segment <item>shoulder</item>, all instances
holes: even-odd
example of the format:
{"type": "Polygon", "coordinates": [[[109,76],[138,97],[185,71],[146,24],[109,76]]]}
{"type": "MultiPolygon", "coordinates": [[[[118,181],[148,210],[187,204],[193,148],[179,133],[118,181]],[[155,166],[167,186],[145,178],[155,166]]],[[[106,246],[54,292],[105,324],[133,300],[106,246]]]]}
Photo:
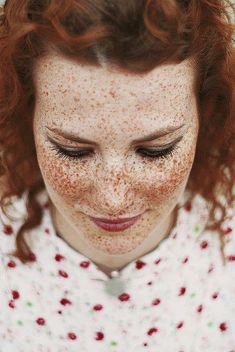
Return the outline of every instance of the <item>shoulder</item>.
{"type": "Polygon", "coordinates": [[[226,257],[228,262],[233,263],[234,267],[234,273],[235,271],[235,210],[234,208],[230,208],[228,212],[228,217],[223,223],[223,239],[225,250],[226,257]]]}
{"type": "Polygon", "coordinates": [[[212,260],[216,266],[221,270],[220,275],[225,275],[227,271],[228,275],[232,274],[235,280],[235,213],[233,208],[226,208],[226,215],[222,222],[220,231],[216,229],[214,230],[206,229],[202,232],[201,237],[201,243],[205,243],[209,250],[209,258],[212,263],[212,260]]]}
{"type": "MultiPolygon", "coordinates": [[[[186,192],[181,200],[180,205],[182,206],[181,213],[181,222],[183,229],[189,233],[193,244],[197,246],[203,258],[207,256],[209,261],[219,262],[222,257],[221,250],[223,249],[225,257],[229,263],[234,263],[234,273],[235,271],[235,211],[234,207],[230,206],[225,207],[225,215],[223,219],[221,228],[223,233],[216,229],[213,230],[208,228],[209,222],[209,213],[211,204],[201,195],[197,194],[192,198],[189,197],[190,193],[186,192]],[[191,202],[187,200],[191,198],[191,202]]],[[[218,218],[216,213],[216,218],[218,218]]]]}
{"type": "Polygon", "coordinates": [[[0,208],[0,251],[1,255],[7,254],[15,249],[15,244],[16,234],[19,229],[25,221],[27,212],[26,209],[26,193],[25,191],[21,197],[13,196],[10,199],[9,205],[5,208],[6,214],[1,206],[0,208]]]}
{"type": "MultiPolygon", "coordinates": [[[[7,215],[0,206],[0,255],[8,254],[16,249],[16,235],[18,231],[28,217],[27,204],[28,195],[28,191],[26,189],[23,194],[19,197],[13,195],[10,200],[9,206],[6,207],[7,215]]],[[[43,210],[48,206],[48,195],[45,189],[41,190],[36,197],[38,202],[43,210]]],[[[28,236],[25,236],[25,240],[31,245],[31,234],[36,234],[39,227],[28,230],[28,236]]],[[[43,215],[42,223],[44,218],[46,222],[43,215]]]]}

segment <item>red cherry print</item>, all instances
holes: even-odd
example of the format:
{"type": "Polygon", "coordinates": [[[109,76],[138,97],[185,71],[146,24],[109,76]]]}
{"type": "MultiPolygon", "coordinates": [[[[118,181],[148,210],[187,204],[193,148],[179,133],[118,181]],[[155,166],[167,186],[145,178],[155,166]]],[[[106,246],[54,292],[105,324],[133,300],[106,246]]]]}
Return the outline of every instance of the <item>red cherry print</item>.
{"type": "Polygon", "coordinates": [[[227,327],[226,322],[224,322],[220,324],[219,327],[221,331],[223,331],[227,330],[227,327]]]}
{"type": "Polygon", "coordinates": [[[67,335],[69,339],[73,340],[77,339],[77,337],[75,333],[71,332],[69,332],[68,335],[67,335]]]}
{"type": "Polygon", "coordinates": [[[218,297],[218,293],[216,292],[212,294],[212,298],[215,299],[218,297]]]}
{"type": "Polygon", "coordinates": [[[152,301],[152,305],[159,305],[161,301],[159,298],[157,298],[152,301]]]}
{"type": "Polygon", "coordinates": [[[197,312],[200,313],[201,313],[203,309],[203,305],[201,303],[197,308],[197,312]]]}
{"type": "Polygon", "coordinates": [[[177,329],[179,329],[185,324],[183,323],[185,322],[181,321],[177,324],[176,328],[177,326],[177,329]]]}
{"type": "Polygon", "coordinates": [[[102,310],[103,308],[104,307],[100,304],[96,304],[93,308],[93,310],[98,311],[102,310]]]}
{"type": "Polygon", "coordinates": [[[147,333],[150,337],[152,334],[157,332],[159,330],[155,327],[153,327],[149,329],[147,333]]]}
{"type": "Polygon", "coordinates": [[[60,300],[60,303],[65,306],[66,305],[68,304],[69,305],[73,304],[71,302],[71,301],[66,298],[64,298],[60,300]]]}
{"type": "Polygon", "coordinates": [[[51,231],[47,228],[45,228],[44,232],[47,234],[51,233],[49,232],[51,231]]]}
{"type": "Polygon", "coordinates": [[[56,254],[54,258],[55,260],[59,262],[64,259],[66,258],[62,255],[58,254],[56,254]]]}
{"type": "Polygon", "coordinates": [[[15,308],[15,304],[13,300],[10,300],[8,305],[10,306],[8,307],[15,308]]]}
{"type": "Polygon", "coordinates": [[[80,263],[80,267],[84,268],[88,268],[90,264],[90,262],[88,261],[83,261],[80,263]]]}
{"type": "Polygon", "coordinates": [[[188,257],[185,257],[182,262],[183,264],[188,262],[189,258],[188,260],[188,257]]]}
{"type": "Polygon", "coordinates": [[[119,297],[118,297],[120,301],[128,301],[130,299],[130,295],[126,293],[121,294],[119,297]]]}
{"type": "Polygon", "coordinates": [[[161,258],[157,259],[154,263],[158,265],[161,261],[161,258]]]}
{"type": "Polygon", "coordinates": [[[208,242],[206,241],[202,241],[200,245],[201,249],[204,249],[208,247],[208,242]]]}
{"type": "Polygon", "coordinates": [[[31,252],[29,255],[29,260],[33,262],[37,261],[36,260],[36,255],[35,254],[31,252]]]}
{"type": "Polygon", "coordinates": [[[191,211],[192,207],[192,205],[190,201],[186,201],[184,205],[184,209],[187,211],[191,211]]]}
{"type": "Polygon", "coordinates": [[[13,233],[13,229],[11,225],[7,225],[5,224],[3,228],[3,232],[7,235],[11,235],[13,233]]]}
{"type": "Polygon", "coordinates": [[[61,270],[59,270],[59,275],[65,278],[69,277],[68,276],[68,275],[65,271],[61,270]]]}
{"type": "Polygon", "coordinates": [[[15,290],[14,291],[13,289],[12,294],[13,299],[18,299],[20,296],[19,292],[15,290]]]}
{"type": "Polygon", "coordinates": [[[140,260],[138,260],[134,263],[136,264],[136,269],[138,269],[138,270],[143,268],[146,264],[146,263],[140,260]]]}
{"type": "Polygon", "coordinates": [[[42,209],[43,208],[47,209],[49,206],[49,202],[48,201],[46,202],[42,205],[42,209]]]}
{"type": "Polygon", "coordinates": [[[151,284],[152,286],[152,281],[150,281],[146,284],[150,286],[151,284]]]}
{"type": "Polygon", "coordinates": [[[16,263],[12,260],[10,260],[7,264],[7,265],[9,268],[13,268],[16,267],[16,263]]]}
{"type": "Polygon", "coordinates": [[[62,311],[60,310],[57,311],[58,314],[62,314],[62,311]]]}
{"type": "Polygon", "coordinates": [[[45,319],[43,318],[38,318],[36,321],[38,325],[45,325],[45,319]]]}
{"type": "Polygon", "coordinates": [[[102,340],[104,338],[104,334],[101,332],[96,332],[96,336],[95,339],[98,340],[102,340]]]}
{"type": "Polygon", "coordinates": [[[223,234],[226,235],[230,233],[231,231],[232,233],[232,228],[231,227],[227,227],[227,228],[223,230],[223,234]]]}
{"type": "Polygon", "coordinates": [[[146,342],[142,344],[144,345],[142,346],[147,347],[148,345],[148,343],[146,342]]]}
{"type": "Polygon", "coordinates": [[[235,255],[230,255],[227,257],[229,261],[235,261],[235,255]]]}
{"type": "Polygon", "coordinates": [[[185,287],[181,287],[179,291],[179,295],[178,293],[179,296],[184,295],[185,291],[186,293],[186,288],[185,287]]]}

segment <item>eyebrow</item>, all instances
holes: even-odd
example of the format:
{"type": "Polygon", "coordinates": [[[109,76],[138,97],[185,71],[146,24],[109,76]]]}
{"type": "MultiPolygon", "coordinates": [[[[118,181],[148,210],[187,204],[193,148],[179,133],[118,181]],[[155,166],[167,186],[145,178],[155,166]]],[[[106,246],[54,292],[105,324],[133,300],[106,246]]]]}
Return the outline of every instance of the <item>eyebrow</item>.
{"type": "MultiPolygon", "coordinates": [[[[133,144],[137,143],[151,141],[160,138],[177,131],[178,130],[182,128],[186,124],[183,124],[177,127],[171,127],[163,128],[152,133],[142,138],[133,140],[132,142],[133,144]]],[[[60,130],[56,128],[50,128],[46,126],[47,129],[63,137],[64,138],[74,142],[86,144],[90,144],[97,145],[97,143],[73,134],[65,131],[60,130]]]]}

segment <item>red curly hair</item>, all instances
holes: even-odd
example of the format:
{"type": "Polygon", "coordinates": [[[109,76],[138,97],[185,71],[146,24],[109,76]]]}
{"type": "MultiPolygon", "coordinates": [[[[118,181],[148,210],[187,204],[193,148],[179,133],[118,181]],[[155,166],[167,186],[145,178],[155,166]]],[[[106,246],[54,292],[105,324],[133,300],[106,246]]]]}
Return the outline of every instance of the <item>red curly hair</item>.
{"type": "Polygon", "coordinates": [[[16,251],[12,254],[25,263],[31,260],[32,253],[24,237],[26,232],[40,224],[42,219],[42,210],[35,197],[45,186],[38,166],[32,128],[35,102],[35,89],[32,75],[34,64],[38,58],[47,53],[48,48],[52,48],[77,61],[89,65],[101,66],[100,57],[124,71],[134,73],[146,73],[163,63],[179,63],[189,57],[195,58],[196,78],[195,90],[199,115],[199,131],[195,157],[186,189],[190,190],[190,201],[195,194],[201,194],[211,205],[206,229],[218,230],[221,242],[221,251],[224,261],[224,236],[223,221],[228,217],[227,210],[234,207],[235,155],[235,74],[234,24],[232,20],[235,13],[235,5],[229,0],[109,0],[8,0],[1,9],[0,28],[0,146],[1,150],[0,167],[0,174],[4,180],[0,204],[4,214],[10,217],[5,208],[12,202],[12,196],[20,197],[26,190],[27,198],[26,205],[27,217],[17,233],[16,240],[16,251]],[[216,208],[221,210],[221,218],[216,217],[216,208]],[[223,202],[219,201],[218,193],[222,195],[223,202]]]}

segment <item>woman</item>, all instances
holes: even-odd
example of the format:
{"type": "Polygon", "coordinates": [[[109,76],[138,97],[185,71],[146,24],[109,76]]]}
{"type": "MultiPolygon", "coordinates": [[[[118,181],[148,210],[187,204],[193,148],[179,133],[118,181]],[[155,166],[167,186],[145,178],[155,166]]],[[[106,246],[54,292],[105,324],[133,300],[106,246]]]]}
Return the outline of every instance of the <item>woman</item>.
{"type": "Polygon", "coordinates": [[[0,344],[3,351],[181,351],[235,352],[235,239],[234,193],[235,119],[234,96],[235,76],[234,72],[235,54],[233,43],[234,26],[231,22],[232,2],[216,0],[168,1],[42,0],[8,0],[2,9],[0,48],[1,78],[0,96],[2,197],[1,202],[1,226],[0,344]]]}

